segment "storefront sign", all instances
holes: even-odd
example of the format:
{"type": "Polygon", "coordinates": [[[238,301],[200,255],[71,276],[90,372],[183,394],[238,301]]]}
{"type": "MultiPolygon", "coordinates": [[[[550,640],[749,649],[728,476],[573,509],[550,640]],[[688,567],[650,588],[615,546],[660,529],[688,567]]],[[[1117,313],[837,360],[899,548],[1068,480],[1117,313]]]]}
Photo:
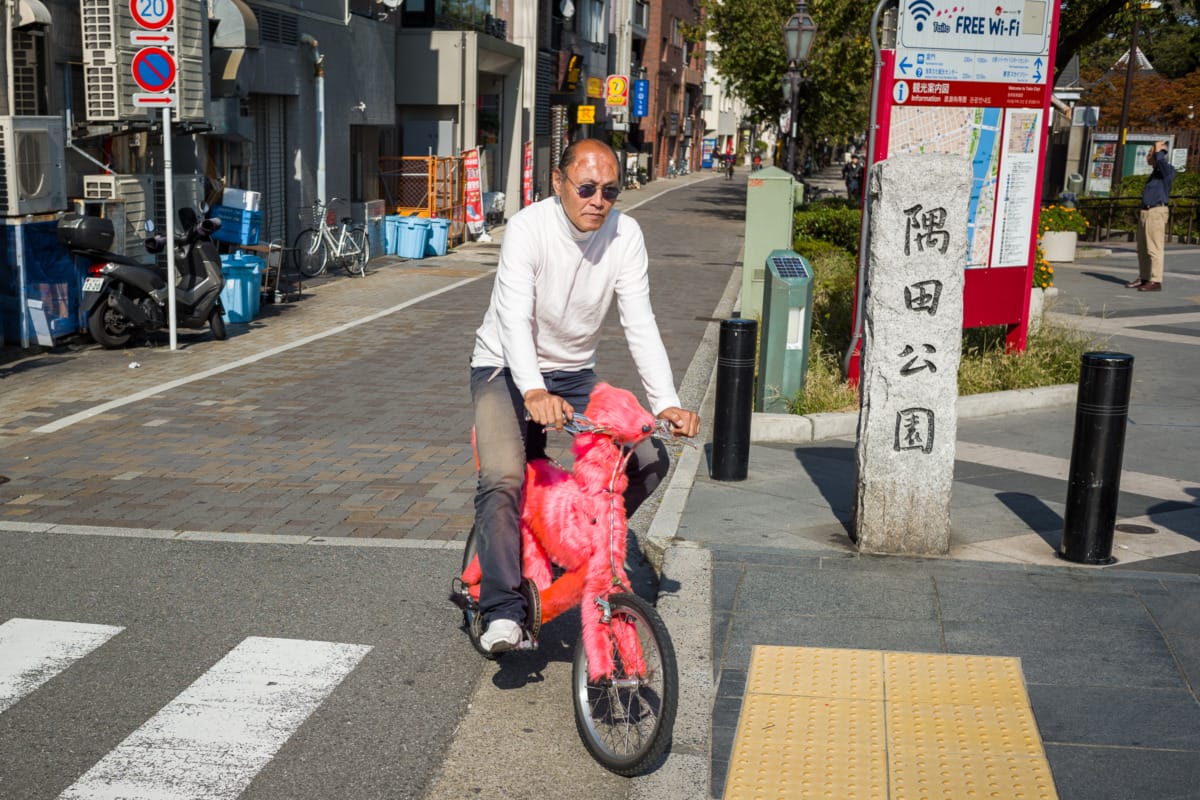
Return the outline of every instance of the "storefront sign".
{"type": "Polygon", "coordinates": [[[716,147],[716,139],[712,138],[706,138],[702,140],[702,157],[701,166],[704,168],[711,168],[713,165],[713,154],[716,147]]]}
{"type": "Polygon", "coordinates": [[[577,116],[576,123],[581,125],[586,124],[594,124],[596,107],[593,105],[579,105],[577,108],[577,116]]]}
{"type": "Polygon", "coordinates": [[[629,82],[627,77],[623,75],[609,75],[606,81],[606,105],[610,107],[623,107],[628,104],[629,86],[629,82]]]}
{"type": "Polygon", "coordinates": [[[482,207],[480,166],[479,161],[479,153],[477,149],[472,149],[463,152],[463,164],[465,176],[464,194],[465,214],[465,222],[470,223],[483,223],[485,218],[482,207]]]}
{"type": "Polygon", "coordinates": [[[586,80],[586,92],[588,98],[604,98],[604,81],[598,77],[588,77],[586,80]]]}
{"type": "Polygon", "coordinates": [[[533,182],[533,141],[526,141],[524,147],[522,177],[522,184],[523,206],[531,205],[534,201],[533,182]]]}
{"type": "Polygon", "coordinates": [[[566,71],[561,88],[564,91],[574,91],[578,86],[581,75],[581,71],[583,62],[583,57],[579,54],[571,54],[568,59],[566,71]]]}
{"type": "Polygon", "coordinates": [[[648,115],[649,97],[649,80],[637,80],[633,82],[633,97],[631,113],[632,117],[644,117],[648,115]]]}

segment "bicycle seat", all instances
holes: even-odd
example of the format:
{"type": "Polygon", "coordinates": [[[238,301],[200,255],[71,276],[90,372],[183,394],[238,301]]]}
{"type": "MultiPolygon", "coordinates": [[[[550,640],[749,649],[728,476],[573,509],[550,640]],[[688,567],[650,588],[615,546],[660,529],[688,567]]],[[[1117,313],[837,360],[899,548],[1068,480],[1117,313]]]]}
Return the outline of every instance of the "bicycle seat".
{"type": "Polygon", "coordinates": [[[349,225],[353,222],[353,218],[351,217],[343,217],[341,221],[342,221],[343,224],[349,225]]]}

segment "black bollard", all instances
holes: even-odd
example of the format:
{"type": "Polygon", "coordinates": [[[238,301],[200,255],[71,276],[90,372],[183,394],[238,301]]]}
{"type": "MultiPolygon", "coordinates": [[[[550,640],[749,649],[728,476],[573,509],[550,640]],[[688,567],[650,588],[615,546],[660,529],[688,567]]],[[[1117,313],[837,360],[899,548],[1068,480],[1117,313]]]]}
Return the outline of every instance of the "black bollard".
{"type": "Polygon", "coordinates": [[[1058,555],[1064,559],[1078,563],[1098,565],[1114,563],[1112,549],[1132,375],[1133,355],[1109,352],[1083,353],[1081,368],[1063,533],[1058,555]]]}
{"type": "Polygon", "coordinates": [[[747,476],[754,386],[754,377],[757,324],[755,320],[739,318],[721,321],[720,333],[714,418],[711,476],[714,480],[733,481],[745,480],[747,476]]]}

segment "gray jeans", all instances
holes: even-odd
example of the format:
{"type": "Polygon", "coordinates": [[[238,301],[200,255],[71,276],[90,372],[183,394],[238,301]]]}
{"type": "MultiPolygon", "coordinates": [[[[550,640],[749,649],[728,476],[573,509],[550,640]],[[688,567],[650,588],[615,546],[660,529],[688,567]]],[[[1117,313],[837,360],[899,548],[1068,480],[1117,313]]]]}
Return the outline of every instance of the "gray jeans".
{"type": "MultiPolygon", "coordinates": [[[[480,469],[475,505],[476,544],[482,571],[480,602],[484,619],[507,618],[522,624],[526,615],[525,601],[518,590],[521,580],[521,548],[519,522],[526,459],[544,456],[546,434],[539,426],[527,424],[523,398],[506,369],[476,367],[471,369],[471,388],[475,418],[475,437],[480,469]]],[[[627,465],[628,487],[624,495],[627,516],[632,514],[657,487],[669,470],[669,456],[663,443],[649,438],[636,447],[627,465]]],[[[583,412],[598,378],[592,370],[547,372],[543,376],[548,391],[565,399],[576,411],[583,412]]]]}

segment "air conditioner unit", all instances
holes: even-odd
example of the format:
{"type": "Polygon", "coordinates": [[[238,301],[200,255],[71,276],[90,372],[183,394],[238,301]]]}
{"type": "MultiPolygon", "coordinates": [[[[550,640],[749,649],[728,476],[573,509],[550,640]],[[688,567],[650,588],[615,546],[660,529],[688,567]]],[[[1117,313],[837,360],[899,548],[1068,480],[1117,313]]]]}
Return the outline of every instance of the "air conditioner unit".
{"type": "MultiPolygon", "coordinates": [[[[173,206],[176,218],[173,222],[176,230],[181,230],[177,214],[181,208],[192,208],[202,217],[201,206],[205,201],[206,180],[202,174],[173,174],[172,178],[173,190],[173,206]]],[[[155,208],[165,215],[165,177],[157,173],[154,177],[154,194],[155,208]]],[[[156,219],[157,224],[164,221],[156,219]]]]}
{"type": "Polygon", "coordinates": [[[150,175],[134,175],[102,174],[83,176],[83,192],[85,200],[103,200],[120,201],[123,209],[124,228],[117,231],[117,242],[124,241],[124,247],[119,252],[144,263],[155,263],[155,256],[146,252],[144,247],[145,223],[148,219],[156,219],[154,177],[150,175]]]}
{"type": "Polygon", "coordinates": [[[66,208],[64,157],[65,140],[63,120],[58,117],[0,116],[0,216],[8,217],[57,211],[66,208]]]}

